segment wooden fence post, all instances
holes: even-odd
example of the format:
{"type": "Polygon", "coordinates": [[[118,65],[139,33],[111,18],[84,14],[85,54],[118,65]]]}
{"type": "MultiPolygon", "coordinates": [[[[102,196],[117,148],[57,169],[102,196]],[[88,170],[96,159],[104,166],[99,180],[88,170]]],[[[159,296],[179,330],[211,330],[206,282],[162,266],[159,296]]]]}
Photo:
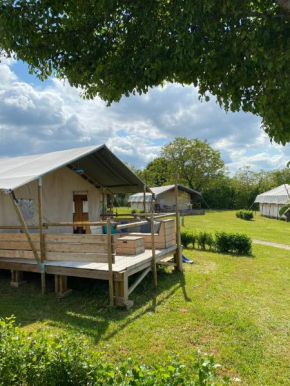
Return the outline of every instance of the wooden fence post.
{"type": "Polygon", "coordinates": [[[179,272],[183,270],[182,263],[182,247],[181,242],[180,223],[180,218],[178,196],[178,178],[179,178],[178,174],[175,174],[175,201],[176,221],[176,236],[177,250],[175,254],[175,258],[176,268],[179,272]]]}
{"type": "Polygon", "coordinates": [[[151,235],[152,253],[152,268],[154,283],[154,287],[157,288],[157,270],[155,252],[155,230],[154,219],[154,215],[151,215],[150,221],[151,225],[151,235]]]}
{"type": "Polygon", "coordinates": [[[114,306],[114,279],[113,275],[112,258],[112,242],[111,237],[112,239],[111,230],[111,221],[109,217],[107,220],[107,240],[108,258],[109,278],[109,288],[110,302],[110,306],[114,306]]]}

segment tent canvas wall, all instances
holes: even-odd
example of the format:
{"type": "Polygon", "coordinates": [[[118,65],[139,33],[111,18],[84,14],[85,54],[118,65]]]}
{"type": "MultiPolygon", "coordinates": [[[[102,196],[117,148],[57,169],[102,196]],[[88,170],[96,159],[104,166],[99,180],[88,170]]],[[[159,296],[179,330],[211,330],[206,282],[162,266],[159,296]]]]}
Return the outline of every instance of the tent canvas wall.
{"type": "MultiPolygon", "coordinates": [[[[98,189],[68,168],[64,167],[46,175],[42,178],[43,194],[43,221],[46,223],[73,222],[73,200],[74,194],[86,193],[88,200],[88,213],[89,221],[96,221],[100,219],[100,208],[101,194],[99,189],[98,189]]],[[[38,187],[37,181],[33,181],[23,186],[14,191],[15,195],[18,200],[24,218],[29,226],[38,226],[38,207],[37,203],[38,187]]],[[[0,226],[6,226],[8,225],[15,226],[19,225],[19,221],[14,210],[12,203],[8,195],[3,192],[0,195],[0,226]]],[[[72,232],[72,228],[63,227],[59,228],[55,227],[50,229],[50,233],[55,232],[72,232]]]]}
{"type": "MultiPolygon", "coordinates": [[[[89,221],[97,221],[100,217],[100,203],[106,197],[102,197],[104,193],[110,193],[135,192],[144,187],[144,183],[119,160],[105,145],[101,145],[30,156],[0,159],[0,226],[19,226],[19,222],[10,197],[12,191],[17,200],[27,225],[37,226],[39,222],[38,213],[38,185],[41,178],[42,191],[43,223],[73,222],[74,195],[82,194],[87,197],[86,209],[89,221]]],[[[72,228],[60,227],[50,228],[49,232],[72,232],[72,228]]]]}
{"type": "MultiPolygon", "coordinates": [[[[167,207],[173,209],[175,205],[175,185],[168,185],[166,186],[157,187],[149,188],[153,194],[149,193],[146,193],[146,211],[150,212],[154,210],[153,205],[159,205],[161,210],[165,210],[167,207]],[[153,196],[155,200],[153,204],[153,196]]],[[[190,209],[191,200],[200,198],[201,194],[198,192],[182,185],[178,185],[178,192],[179,206],[180,210],[190,209]]],[[[144,193],[138,193],[129,197],[129,201],[131,208],[136,209],[144,209],[144,193]]]]}
{"type": "MultiPolygon", "coordinates": [[[[284,184],[280,186],[261,194],[256,197],[255,203],[259,203],[259,208],[261,215],[266,217],[280,219],[279,212],[280,208],[286,204],[289,200],[290,189],[290,185],[284,184]]],[[[286,217],[283,215],[281,218],[285,219],[286,217]]]]}

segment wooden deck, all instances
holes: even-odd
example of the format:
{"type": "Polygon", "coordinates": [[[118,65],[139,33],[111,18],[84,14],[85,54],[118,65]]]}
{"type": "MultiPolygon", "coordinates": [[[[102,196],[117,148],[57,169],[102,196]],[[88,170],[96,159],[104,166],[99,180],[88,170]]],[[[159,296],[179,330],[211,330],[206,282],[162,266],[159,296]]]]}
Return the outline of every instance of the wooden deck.
{"type": "MultiPolygon", "coordinates": [[[[128,306],[134,304],[129,299],[129,295],[141,280],[135,285],[133,289],[128,286],[128,278],[133,275],[139,272],[143,278],[151,271],[152,265],[152,250],[147,248],[144,252],[137,255],[115,255],[115,262],[113,265],[113,271],[114,285],[116,292],[116,304],[128,306]]],[[[56,282],[60,278],[65,278],[65,283],[68,276],[77,277],[106,280],[110,279],[109,263],[82,261],[83,262],[67,261],[55,261],[45,260],[45,273],[55,275],[56,282]]],[[[35,259],[11,258],[0,258],[0,269],[12,270],[12,277],[15,272],[31,272],[40,273],[40,269],[35,259]]],[[[155,250],[155,259],[157,264],[163,264],[168,258],[173,257],[177,249],[177,244],[168,248],[155,250]]],[[[58,291],[61,296],[68,291],[65,284],[62,293],[58,291]]],[[[21,284],[23,279],[21,274],[21,284]]],[[[14,282],[13,286],[17,286],[14,282]]]]}
{"type": "MultiPolygon", "coordinates": [[[[65,261],[53,261],[45,260],[46,273],[51,274],[65,274],[68,276],[74,276],[78,277],[102,279],[106,280],[108,279],[109,271],[108,263],[100,263],[81,261],[83,262],[65,261]]],[[[123,256],[119,255],[115,255],[115,264],[113,264],[113,270],[114,274],[122,273],[126,271],[127,275],[130,276],[151,266],[152,260],[152,252],[149,248],[144,252],[134,256],[130,255],[123,256]]],[[[40,273],[37,263],[34,259],[3,258],[0,258],[0,269],[6,269],[27,271],[40,273]]],[[[156,262],[160,262],[165,258],[175,253],[177,246],[175,245],[169,248],[155,251],[156,262]]]]}

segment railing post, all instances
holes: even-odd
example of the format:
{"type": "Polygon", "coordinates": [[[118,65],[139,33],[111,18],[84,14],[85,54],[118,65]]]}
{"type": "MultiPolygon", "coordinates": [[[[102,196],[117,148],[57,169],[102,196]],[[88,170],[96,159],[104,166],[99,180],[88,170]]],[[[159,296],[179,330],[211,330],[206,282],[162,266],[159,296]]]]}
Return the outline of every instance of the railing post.
{"type": "Polygon", "coordinates": [[[114,306],[114,279],[113,275],[112,258],[112,243],[111,236],[112,238],[111,231],[111,221],[109,217],[107,220],[107,239],[108,259],[109,279],[109,288],[110,302],[110,306],[114,306]]]}
{"type": "Polygon", "coordinates": [[[175,200],[176,220],[176,236],[177,250],[175,254],[175,258],[176,268],[179,272],[183,270],[182,263],[182,247],[181,243],[180,222],[180,218],[178,196],[178,174],[175,174],[175,200]]]}
{"type": "Polygon", "coordinates": [[[152,254],[152,268],[154,283],[154,287],[157,288],[157,270],[155,252],[155,232],[154,219],[154,215],[151,215],[150,221],[151,227],[151,236],[152,254]]]}

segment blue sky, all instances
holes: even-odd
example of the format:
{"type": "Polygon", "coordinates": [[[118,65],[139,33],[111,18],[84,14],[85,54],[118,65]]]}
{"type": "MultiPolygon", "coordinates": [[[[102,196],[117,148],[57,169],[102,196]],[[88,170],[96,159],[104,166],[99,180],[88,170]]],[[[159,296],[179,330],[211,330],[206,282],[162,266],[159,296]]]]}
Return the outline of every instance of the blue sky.
{"type": "Polygon", "coordinates": [[[290,157],[289,146],[283,147],[276,144],[271,144],[269,139],[261,129],[259,117],[243,113],[226,113],[216,104],[213,96],[210,102],[199,102],[196,89],[192,86],[183,87],[177,84],[170,84],[150,90],[147,95],[124,97],[120,102],[108,107],[99,97],[92,101],[84,100],[80,97],[80,90],[72,89],[67,82],[55,79],[42,82],[28,72],[28,66],[24,63],[4,59],[0,65],[0,157],[46,152],[70,148],[105,143],[123,160],[133,164],[137,167],[144,167],[150,161],[159,155],[161,147],[178,136],[208,140],[211,146],[221,152],[222,157],[232,174],[240,167],[249,165],[256,170],[264,169],[269,170],[285,166],[290,157]]]}

